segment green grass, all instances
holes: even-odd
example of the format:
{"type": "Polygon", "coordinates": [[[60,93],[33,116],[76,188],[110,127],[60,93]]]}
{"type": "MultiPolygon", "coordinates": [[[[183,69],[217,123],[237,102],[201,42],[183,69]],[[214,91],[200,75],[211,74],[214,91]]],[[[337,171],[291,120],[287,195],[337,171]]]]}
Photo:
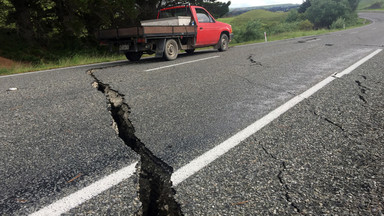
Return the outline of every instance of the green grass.
{"type": "MultiPolygon", "coordinates": [[[[304,31],[300,31],[286,32],[275,35],[268,35],[267,38],[269,42],[273,41],[296,38],[308,36],[313,36],[325,34],[339,31],[344,29],[320,29],[318,30],[304,31]]],[[[358,23],[354,26],[348,27],[345,29],[351,29],[363,26],[369,24],[369,21],[361,18],[359,18],[358,23]]],[[[241,45],[264,42],[266,40],[262,39],[259,39],[261,40],[257,40],[240,43],[231,43],[231,46],[241,45]]]]}
{"type": "Polygon", "coordinates": [[[16,63],[15,67],[9,68],[0,68],[0,75],[8,75],[27,72],[44,70],[51,69],[66,67],[73,66],[89,64],[93,63],[108,62],[126,59],[125,56],[116,54],[104,55],[90,55],[86,54],[78,55],[77,54],[71,57],[65,57],[57,61],[47,63],[43,63],[35,65],[22,63],[16,63]]]}
{"type": "Polygon", "coordinates": [[[381,1],[382,5],[381,9],[371,9],[374,10],[384,10],[384,0],[361,0],[358,7],[359,10],[365,10],[371,6],[376,3],[380,3],[381,1]]]}
{"type": "Polygon", "coordinates": [[[275,24],[281,22],[285,20],[288,13],[284,12],[272,12],[264,10],[253,10],[248,12],[247,12],[238,16],[229,18],[222,18],[218,19],[218,21],[230,24],[237,27],[237,28],[241,28],[242,26],[246,25],[247,22],[251,20],[259,20],[263,23],[269,25],[275,24]]]}
{"type": "Polygon", "coordinates": [[[225,23],[230,24],[234,18],[235,17],[229,17],[227,18],[218,18],[217,21],[225,23]]]}

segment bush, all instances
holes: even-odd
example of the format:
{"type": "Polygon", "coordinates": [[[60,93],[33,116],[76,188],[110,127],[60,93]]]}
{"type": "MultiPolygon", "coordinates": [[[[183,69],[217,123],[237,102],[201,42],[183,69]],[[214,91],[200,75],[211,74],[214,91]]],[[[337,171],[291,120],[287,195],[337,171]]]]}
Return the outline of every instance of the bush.
{"type": "Polygon", "coordinates": [[[299,15],[298,11],[294,9],[293,9],[291,10],[290,10],[287,16],[286,21],[287,22],[295,22],[299,21],[300,18],[299,15]]]}
{"type": "Polygon", "coordinates": [[[263,25],[260,20],[254,20],[247,22],[247,23],[244,29],[237,30],[235,35],[235,39],[233,39],[237,42],[242,42],[255,40],[260,39],[264,37],[264,32],[263,25]]]}
{"type": "Polygon", "coordinates": [[[345,19],[341,17],[340,17],[330,25],[330,29],[341,29],[345,27],[345,19]]]}
{"type": "Polygon", "coordinates": [[[300,23],[296,22],[292,22],[290,23],[284,22],[286,23],[280,23],[276,25],[273,25],[267,28],[266,31],[270,34],[279,34],[285,32],[290,32],[295,31],[299,29],[298,24],[300,23]]]}
{"type": "Polygon", "coordinates": [[[312,30],[314,27],[314,25],[307,19],[299,23],[299,29],[302,30],[312,30]]]}
{"type": "Polygon", "coordinates": [[[313,0],[312,2],[311,0],[311,5],[306,11],[306,15],[308,19],[309,20],[317,27],[319,28],[324,27],[328,28],[330,25],[340,17],[347,17],[345,16],[352,12],[351,11],[350,7],[347,0],[336,1],[332,0],[313,0]]]}

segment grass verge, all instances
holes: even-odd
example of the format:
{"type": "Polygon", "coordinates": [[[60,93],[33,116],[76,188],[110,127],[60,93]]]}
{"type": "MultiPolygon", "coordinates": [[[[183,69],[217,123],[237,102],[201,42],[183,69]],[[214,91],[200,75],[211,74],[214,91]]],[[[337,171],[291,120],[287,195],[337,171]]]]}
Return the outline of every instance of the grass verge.
{"type": "Polygon", "coordinates": [[[15,62],[13,66],[6,68],[0,68],[0,75],[8,75],[28,72],[44,70],[59,68],[74,66],[84,65],[88,64],[105,62],[109,62],[126,59],[125,56],[117,54],[106,54],[102,55],[98,54],[90,55],[92,54],[76,54],[70,57],[66,57],[62,58],[57,61],[32,65],[33,64],[28,64],[19,62],[15,62]]]}

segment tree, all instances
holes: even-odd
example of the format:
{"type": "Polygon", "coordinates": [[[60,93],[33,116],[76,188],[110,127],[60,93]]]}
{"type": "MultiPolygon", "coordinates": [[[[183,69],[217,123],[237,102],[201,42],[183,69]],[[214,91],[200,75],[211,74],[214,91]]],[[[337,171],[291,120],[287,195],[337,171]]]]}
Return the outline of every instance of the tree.
{"type": "Polygon", "coordinates": [[[356,11],[358,6],[360,2],[360,0],[348,0],[350,7],[352,11],[356,11]]]}
{"type": "Polygon", "coordinates": [[[327,27],[327,28],[335,21],[340,17],[344,18],[348,17],[351,13],[351,9],[347,0],[313,0],[311,1],[311,5],[306,11],[306,15],[309,20],[318,28],[321,27],[327,27]]]}
{"type": "Polygon", "coordinates": [[[299,13],[305,13],[307,9],[311,6],[311,4],[310,0],[305,0],[300,6],[298,10],[299,13]]]}

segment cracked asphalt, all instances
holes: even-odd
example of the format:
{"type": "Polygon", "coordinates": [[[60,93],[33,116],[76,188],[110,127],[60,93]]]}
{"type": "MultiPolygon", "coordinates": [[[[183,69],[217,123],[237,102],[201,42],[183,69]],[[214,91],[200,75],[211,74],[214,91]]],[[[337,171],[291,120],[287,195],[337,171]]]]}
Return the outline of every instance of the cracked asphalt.
{"type": "MultiPolygon", "coordinates": [[[[98,68],[94,73],[100,80],[125,96],[125,101],[131,108],[130,120],[135,128],[135,134],[151,152],[176,170],[190,161],[233,135],[295,96],[327,77],[346,68],[384,45],[384,13],[360,14],[374,20],[373,24],[360,28],[323,35],[259,44],[234,47],[223,53],[207,50],[191,55],[182,55],[173,63],[150,58],[137,63],[121,62],[0,78],[1,93],[0,160],[0,215],[27,215],[139,159],[114,132],[105,96],[92,87],[93,78],[85,72],[92,68],[98,68]],[[145,70],[219,55],[214,59],[149,72],[145,70]],[[18,91],[6,91],[15,86],[18,91]]],[[[383,152],[383,62],[383,51],[350,74],[334,81],[311,97],[305,100],[223,156],[176,187],[176,199],[185,215],[263,215],[267,214],[284,215],[383,215],[384,164],[383,152]]],[[[66,213],[70,215],[131,215],[138,211],[140,204],[138,198],[138,174],[66,213]]]]}
{"type": "Polygon", "coordinates": [[[383,52],[350,74],[334,81],[311,97],[296,106],[233,150],[178,186],[178,197],[186,215],[239,215],[243,214],[266,215],[382,215],[384,211],[384,141],[384,84],[384,66],[382,62],[384,56],[383,52]],[[369,89],[363,92],[357,81],[369,89]],[[362,93],[366,102],[359,98],[362,93]]]}

